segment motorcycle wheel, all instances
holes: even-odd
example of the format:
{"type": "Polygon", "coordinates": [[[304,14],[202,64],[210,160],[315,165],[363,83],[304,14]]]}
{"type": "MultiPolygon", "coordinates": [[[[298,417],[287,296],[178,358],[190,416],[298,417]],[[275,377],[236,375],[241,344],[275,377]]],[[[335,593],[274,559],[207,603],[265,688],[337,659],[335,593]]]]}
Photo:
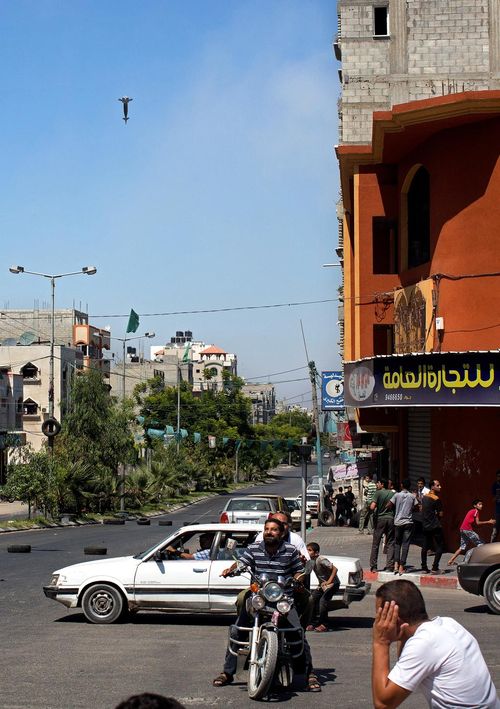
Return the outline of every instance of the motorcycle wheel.
{"type": "Polygon", "coordinates": [[[275,673],[278,653],[278,638],[276,633],[268,630],[263,630],[259,642],[256,655],[256,663],[250,666],[247,689],[250,699],[258,700],[263,698],[267,693],[270,687],[275,673]]]}

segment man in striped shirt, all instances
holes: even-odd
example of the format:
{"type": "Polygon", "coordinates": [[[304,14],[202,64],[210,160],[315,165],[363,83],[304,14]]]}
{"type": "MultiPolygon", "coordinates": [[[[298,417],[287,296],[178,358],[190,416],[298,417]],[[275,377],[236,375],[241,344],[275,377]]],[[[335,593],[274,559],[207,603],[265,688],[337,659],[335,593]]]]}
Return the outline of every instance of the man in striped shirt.
{"type": "MultiPolygon", "coordinates": [[[[265,523],[263,542],[250,544],[238,560],[249,567],[254,575],[259,576],[266,574],[298,578],[302,575],[304,567],[296,548],[282,539],[284,532],[284,526],[279,520],[271,519],[265,523]]],[[[214,686],[223,686],[232,682],[237,668],[237,658],[227,649],[223,671],[213,682],[214,686]]],[[[305,670],[307,686],[310,691],[320,691],[321,687],[312,669],[312,660],[309,646],[304,636],[304,648],[305,670]]],[[[253,622],[244,606],[237,618],[235,625],[239,627],[251,627],[253,622]]],[[[287,617],[288,621],[292,627],[301,628],[300,621],[296,610],[293,606],[287,617]]],[[[237,563],[222,572],[221,576],[225,577],[235,570],[237,563]]]]}

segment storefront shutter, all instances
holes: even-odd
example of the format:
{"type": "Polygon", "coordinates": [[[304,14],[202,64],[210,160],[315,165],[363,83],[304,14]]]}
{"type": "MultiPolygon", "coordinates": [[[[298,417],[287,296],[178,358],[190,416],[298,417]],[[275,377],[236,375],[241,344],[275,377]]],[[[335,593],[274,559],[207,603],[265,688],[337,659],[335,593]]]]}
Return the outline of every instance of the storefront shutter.
{"type": "Polygon", "coordinates": [[[407,442],[408,456],[408,472],[412,483],[412,487],[416,485],[417,479],[422,476],[425,480],[427,485],[432,472],[431,467],[431,408],[408,408],[408,438],[407,442]]]}

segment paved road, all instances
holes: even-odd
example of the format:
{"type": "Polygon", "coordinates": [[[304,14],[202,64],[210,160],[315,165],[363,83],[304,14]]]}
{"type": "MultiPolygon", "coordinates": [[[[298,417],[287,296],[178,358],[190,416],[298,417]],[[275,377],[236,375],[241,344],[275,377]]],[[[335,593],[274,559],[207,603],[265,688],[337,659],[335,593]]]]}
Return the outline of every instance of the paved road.
{"type": "MultiPolygon", "coordinates": [[[[215,690],[210,681],[220,671],[226,642],[228,619],[152,613],[140,614],[130,622],[109,626],[88,625],[79,611],[69,611],[44,597],[41,588],[54,568],[84,560],[83,547],[90,543],[108,546],[108,555],[118,555],[142,549],[163,537],[168,528],[158,527],[153,520],[151,527],[140,527],[132,521],[121,527],[93,526],[0,535],[0,611],[2,659],[0,705],[1,709],[112,709],[123,697],[142,691],[153,691],[178,697],[186,707],[251,707],[243,683],[215,690]],[[6,554],[6,546],[20,542],[34,545],[30,555],[6,554]]],[[[365,707],[370,707],[370,632],[373,610],[373,596],[334,615],[334,632],[310,637],[315,664],[325,684],[321,695],[312,696],[297,690],[285,700],[293,707],[365,707]]],[[[498,636],[500,617],[488,615],[481,600],[460,591],[428,590],[426,594],[430,614],[453,615],[478,637],[496,683],[500,687],[500,668],[498,652],[498,636]]],[[[222,506],[221,498],[203,502],[171,515],[175,527],[189,521],[215,521],[222,506]]],[[[298,470],[282,470],[280,481],[263,487],[268,492],[284,491],[291,494],[299,488],[298,470]]],[[[411,698],[404,706],[421,707],[421,699],[411,698]]]]}

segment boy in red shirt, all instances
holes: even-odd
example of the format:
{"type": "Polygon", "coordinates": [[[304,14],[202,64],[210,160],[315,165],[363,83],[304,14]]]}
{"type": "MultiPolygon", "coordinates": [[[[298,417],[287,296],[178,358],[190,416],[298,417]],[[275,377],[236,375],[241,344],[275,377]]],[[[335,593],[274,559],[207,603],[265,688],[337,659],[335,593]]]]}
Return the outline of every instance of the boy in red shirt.
{"type": "Polygon", "coordinates": [[[472,501],[472,507],[465,516],[460,528],[460,546],[449,560],[447,565],[453,565],[457,557],[461,554],[465,554],[467,546],[476,547],[484,544],[474,528],[481,525],[494,524],[496,520],[492,519],[484,521],[479,521],[479,512],[482,510],[483,502],[477,498],[472,501]]]}

